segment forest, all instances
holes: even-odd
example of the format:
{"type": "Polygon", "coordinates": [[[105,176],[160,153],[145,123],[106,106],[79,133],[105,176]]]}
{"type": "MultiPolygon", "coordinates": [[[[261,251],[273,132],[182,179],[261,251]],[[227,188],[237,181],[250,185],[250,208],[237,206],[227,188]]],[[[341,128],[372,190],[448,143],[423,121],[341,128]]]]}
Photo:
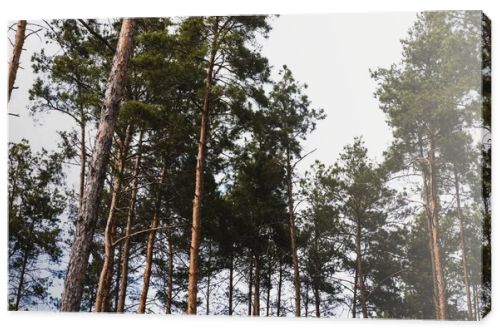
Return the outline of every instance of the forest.
{"type": "MultiPolygon", "coordinates": [[[[298,168],[312,152],[303,145],[323,120],[350,110],[324,110],[308,97],[308,84],[297,80],[290,66],[270,63],[261,53],[260,41],[269,35],[278,16],[227,16],[158,18],[19,20],[8,25],[11,46],[8,73],[8,100],[16,94],[16,76],[21,67],[31,67],[36,77],[29,88],[28,114],[42,123],[47,114],[63,114],[72,129],[57,131],[57,149],[35,150],[27,139],[8,143],[8,310],[17,311],[97,312],[302,317],[482,320],[491,307],[491,31],[489,19],[479,11],[420,12],[402,42],[401,60],[385,68],[366,69],[377,88],[373,93],[394,137],[381,162],[371,158],[363,135],[351,139],[332,165],[317,160],[302,173],[298,168]],[[19,64],[27,40],[37,38],[44,42],[27,63],[19,64]]],[[[8,109],[10,120],[20,117],[15,110],[8,109]]]]}

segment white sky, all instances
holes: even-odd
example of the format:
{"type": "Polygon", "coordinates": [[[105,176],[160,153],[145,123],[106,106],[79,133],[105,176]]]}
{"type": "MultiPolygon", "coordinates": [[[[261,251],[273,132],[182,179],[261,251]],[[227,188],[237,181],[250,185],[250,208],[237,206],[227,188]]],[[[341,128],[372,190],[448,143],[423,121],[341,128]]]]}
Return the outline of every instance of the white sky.
{"type": "MultiPolygon", "coordinates": [[[[262,42],[263,47],[262,52],[277,71],[284,63],[293,71],[295,78],[309,86],[307,93],[314,106],[324,108],[328,118],[319,122],[316,131],[310,135],[304,145],[304,153],[318,149],[300,164],[299,170],[304,171],[316,159],[328,164],[333,163],[344,146],[351,143],[354,136],[363,136],[369,151],[369,155],[380,160],[381,154],[391,141],[390,128],[386,125],[384,114],[379,110],[377,100],[373,97],[375,82],[370,78],[369,69],[380,67],[388,67],[391,63],[399,61],[401,54],[400,39],[405,37],[416,16],[414,12],[398,13],[325,14],[303,15],[285,15],[273,19],[271,32],[268,39],[262,42]]],[[[9,141],[17,142],[22,138],[28,139],[35,151],[41,148],[53,149],[59,139],[56,130],[69,130],[74,123],[71,119],[56,112],[38,117],[38,122],[33,121],[28,112],[28,90],[32,85],[34,78],[29,61],[33,52],[41,49],[42,43],[35,35],[27,39],[21,61],[23,68],[19,70],[16,85],[19,89],[14,90],[8,112],[19,114],[20,118],[9,116],[9,141]]],[[[76,172],[69,175],[76,177],[76,172]]]]}

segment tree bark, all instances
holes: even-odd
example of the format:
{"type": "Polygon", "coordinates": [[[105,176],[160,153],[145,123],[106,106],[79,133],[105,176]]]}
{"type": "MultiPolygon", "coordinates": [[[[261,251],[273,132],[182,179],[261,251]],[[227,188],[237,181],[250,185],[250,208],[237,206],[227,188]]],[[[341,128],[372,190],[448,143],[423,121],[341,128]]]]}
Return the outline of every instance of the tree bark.
{"type": "Polygon", "coordinates": [[[87,159],[86,154],[86,124],[85,115],[82,107],[80,110],[80,164],[79,197],[79,204],[78,208],[81,212],[83,203],[83,197],[85,184],[85,180],[86,160],[87,159]]]}
{"type": "Polygon", "coordinates": [[[195,177],[195,191],[193,200],[192,221],[192,230],[189,263],[188,293],[187,310],[187,314],[196,314],[197,306],[197,301],[199,266],[199,251],[201,235],[201,210],[203,198],[203,179],[207,137],[209,122],[211,92],[213,81],[213,72],[215,64],[215,60],[217,51],[216,47],[217,43],[217,36],[215,36],[210,51],[210,56],[207,73],[203,105],[201,113],[201,119],[196,166],[195,177]]]}
{"type": "Polygon", "coordinates": [[[97,291],[95,311],[98,312],[106,311],[107,299],[111,282],[114,258],[114,248],[113,244],[116,234],[116,213],[122,186],[122,180],[133,130],[131,125],[128,125],[126,131],[125,137],[121,143],[120,142],[119,154],[116,164],[116,174],[114,178],[112,196],[104,236],[104,247],[105,251],[103,264],[99,279],[98,287],[97,291]]]}
{"type": "Polygon", "coordinates": [[[356,223],[356,238],[355,243],[356,251],[357,273],[357,279],[358,279],[357,283],[359,291],[360,302],[363,318],[368,318],[367,308],[366,303],[366,292],[364,280],[363,265],[362,261],[361,244],[361,224],[358,219],[356,223]]]}
{"type": "Polygon", "coordinates": [[[26,20],[20,20],[17,24],[17,29],[16,31],[11,60],[10,60],[9,64],[8,81],[8,101],[10,101],[12,91],[13,91],[18,69],[19,67],[21,54],[23,49],[23,45],[25,40],[25,34],[27,22],[26,20]]]}
{"type": "Polygon", "coordinates": [[[297,251],[296,238],[296,231],[294,211],[293,190],[293,180],[290,151],[287,147],[287,169],[286,167],[287,175],[286,174],[287,182],[288,210],[288,222],[290,233],[291,249],[292,261],[294,272],[295,305],[295,316],[300,318],[301,312],[300,301],[301,297],[300,292],[300,282],[299,263],[297,251]]]}
{"type": "Polygon", "coordinates": [[[127,218],[127,222],[125,230],[125,237],[122,248],[121,269],[119,291],[118,295],[117,312],[124,312],[126,293],[128,282],[128,271],[130,248],[130,236],[135,218],[135,210],[137,198],[138,184],[138,180],[140,169],[142,150],[143,131],[141,129],[139,136],[138,142],[137,155],[134,164],[134,168],[131,193],[127,218]]]}
{"type": "Polygon", "coordinates": [[[439,232],[439,218],[438,193],[436,179],[437,181],[437,172],[435,164],[435,152],[434,141],[431,140],[428,160],[429,164],[429,172],[430,182],[429,186],[430,190],[431,200],[429,204],[431,215],[431,235],[432,255],[435,268],[436,285],[437,291],[438,312],[437,319],[439,320],[443,320],[447,319],[447,305],[445,281],[442,264],[442,257],[439,232]]]}
{"type": "Polygon", "coordinates": [[[471,296],[470,290],[469,275],[469,269],[465,241],[464,220],[461,205],[460,191],[459,182],[459,178],[458,173],[455,169],[454,173],[455,189],[456,195],[457,209],[457,213],[459,222],[460,232],[460,240],[462,255],[463,275],[465,291],[466,291],[467,309],[467,320],[473,320],[471,296]]]}
{"type": "Polygon", "coordinates": [[[94,147],[91,165],[87,177],[82,206],[79,214],[65,282],[61,305],[61,311],[79,311],[90,250],[94,232],[106,170],[108,163],[117,116],[118,110],[126,80],[129,58],[132,52],[133,37],[135,26],[135,19],[123,19],[118,44],[113,60],[111,71],[108,79],[98,131],[94,147]]]}
{"type": "Polygon", "coordinates": [[[143,280],[143,285],[139,301],[138,313],[145,313],[147,298],[150,282],[151,273],[152,269],[153,251],[154,247],[154,241],[158,225],[159,225],[159,218],[161,205],[162,195],[162,186],[165,182],[167,170],[167,163],[166,160],[161,172],[159,188],[157,191],[157,196],[153,215],[151,223],[151,230],[148,234],[147,240],[146,257],[144,273],[143,280]]]}

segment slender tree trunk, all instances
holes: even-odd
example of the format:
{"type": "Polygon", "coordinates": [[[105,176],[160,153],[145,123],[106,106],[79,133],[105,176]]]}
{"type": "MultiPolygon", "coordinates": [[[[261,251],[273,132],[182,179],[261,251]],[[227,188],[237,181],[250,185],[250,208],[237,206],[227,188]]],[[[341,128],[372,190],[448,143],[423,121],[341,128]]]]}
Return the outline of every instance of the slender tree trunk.
{"type": "Polygon", "coordinates": [[[268,283],[266,297],[266,316],[267,318],[270,314],[270,295],[272,287],[271,278],[272,280],[272,267],[271,263],[269,263],[268,274],[268,283]]]}
{"type": "Polygon", "coordinates": [[[288,221],[290,233],[291,249],[292,261],[294,272],[295,305],[295,316],[299,318],[301,314],[300,300],[301,296],[300,291],[300,282],[299,263],[297,251],[296,238],[296,231],[294,211],[293,190],[293,180],[290,151],[287,147],[287,169],[286,167],[287,175],[287,185],[288,207],[288,221]]]}
{"type": "Polygon", "coordinates": [[[141,129],[139,136],[138,142],[137,155],[134,164],[134,168],[131,193],[127,218],[127,222],[125,230],[125,237],[122,248],[121,269],[119,291],[118,295],[117,312],[124,313],[127,286],[128,284],[128,272],[130,248],[130,236],[135,218],[135,210],[137,198],[138,184],[142,152],[143,131],[141,129]]]}
{"type": "Polygon", "coordinates": [[[253,274],[253,263],[252,258],[250,255],[249,268],[249,272],[248,291],[248,316],[251,316],[252,314],[252,294],[253,274]]]}
{"type": "Polygon", "coordinates": [[[431,197],[430,207],[431,217],[431,231],[432,255],[435,268],[436,282],[437,291],[438,311],[437,319],[442,320],[447,319],[447,305],[445,281],[442,264],[442,257],[439,232],[439,219],[438,192],[436,180],[437,180],[437,172],[435,164],[435,150],[433,141],[432,139],[429,154],[429,167],[430,185],[429,185],[431,197]]]}
{"type": "Polygon", "coordinates": [[[95,311],[98,312],[106,311],[107,301],[112,278],[113,265],[114,259],[114,248],[113,244],[116,233],[116,213],[122,186],[122,180],[131,139],[133,131],[131,125],[128,125],[126,131],[125,137],[121,143],[120,142],[119,154],[116,164],[116,174],[114,178],[112,196],[104,236],[104,247],[105,251],[103,264],[99,279],[96,301],[95,311]]]}
{"type": "Polygon", "coordinates": [[[209,63],[207,73],[203,107],[201,114],[201,119],[196,166],[195,179],[195,192],[193,201],[192,226],[189,266],[188,291],[187,314],[196,314],[197,304],[198,281],[199,269],[199,251],[201,235],[201,210],[203,198],[203,182],[204,166],[206,151],[207,134],[209,129],[209,123],[210,105],[213,76],[213,70],[215,65],[217,38],[215,37],[211,47],[209,63]]]}
{"type": "Polygon", "coordinates": [[[233,252],[231,252],[230,264],[229,273],[229,299],[228,304],[229,310],[229,315],[233,315],[233,294],[234,274],[234,265],[233,252]]]}
{"type": "Polygon", "coordinates": [[[305,288],[304,307],[304,316],[307,318],[309,315],[309,284],[306,280],[305,284],[305,288]]]}
{"type": "Polygon", "coordinates": [[[206,315],[209,315],[210,313],[210,291],[211,271],[211,265],[212,247],[210,242],[209,244],[209,253],[208,260],[207,277],[207,281],[206,300],[206,315]]]}
{"type": "Polygon", "coordinates": [[[477,287],[474,283],[472,286],[473,299],[474,303],[474,308],[476,322],[480,320],[480,314],[479,305],[477,297],[478,293],[477,292],[477,287]]]}
{"type": "Polygon", "coordinates": [[[352,311],[352,318],[356,318],[357,299],[357,295],[358,277],[358,267],[356,264],[355,273],[355,277],[353,289],[352,311]]]}
{"type": "Polygon", "coordinates": [[[161,205],[162,195],[162,187],[165,182],[167,170],[167,163],[166,160],[161,173],[160,179],[160,183],[157,192],[157,196],[153,215],[151,223],[151,229],[148,234],[147,240],[146,257],[144,273],[143,280],[143,285],[139,301],[138,313],[144,314],[145,312],[148,292],[150,283],[150,279],[152,270],[152,266],[154,243],[155,236],[156,234],[156,230],[159,225],[159,218],[161,205]]]}
{"type": "Polygon", "coordinates": [[[436,268],[434,262],[434,258],[432,255],[433,250],[432,239],[432,213],[429,205],[431,196],[430,187],[430,179],[428,171],[424,169],[423,178],[423,183],[425,195],[426,207],[427,223],[428,243],[429,255],[430,259],[432,276],[433,280],[433,293],[434,313],[436,318],[438,318],[439,312],[439,305],[437,297],[438,294],[437,291],[436,268]]]}
{"type": "Polygon", "coordinates": [[[281,313],[281,297],[282,291],[283,269],[283,265],[282,260],[280,257],[279,264],[279,269],[278,282],[277,301],[277,317],[279,317],[281,313]]]}
{"type": "Polygon", "coordinates": [[[361,224],[358,219],[356,223],[356,238],[355,242],[356,250],[357,274],[358,281],[357,282],[359,291],[360,303],[362,311],[363,318],[368,318],[367,308],[366,303],[366,292],[364,280],[363,265],[362,261],[361,244],[361,224]]]}
{"type": "Polygon", "coordinates": [[[320,306],[321,300],[319,291],[318,287],[314,287],[315,305],[315,313],[317,318],[320,318],[321,314],[320,310],[320,306]]]}
{"type": "Polygon", "coordinates": [[[459,221],[460,233],[460,240],[462,255],[463,275],[465,291],[466,291],[467,307],[467,318],[469,321],[473,320],[472,307],[470,288],[469,277],[469,271],[465,240],[464,221],[461,205],[460,191],[459,182],[459,178],[458,173],[455,169],[454,173],[457,208],[457,212],[459,221]]]}
{"type": "Polygon", "coordinates": [[[86,153],[86,124],[85,115],[82,107],[80,110],[80,166],[79,189],[79,211],[83,210],[82,209],[85,183],[86,158],[87,160],[86,153]]]}
{"type": "Polygon", "coordinates": [[[113,60],[111,71],[108,79],[98,131],[95,142],[91,165],[87,177],[82,206],[79,214],[65,282],[61,305],[61,311],[79,311],[90,250],[97,218],[100,199],[109,158],[118,110],[126,80],[128,65],[128,60],[132,51],[133,38],[135,26],[135,19],[123,19],[118,45],[113,60]]]}
{"type": "Polygon", "coordinates": [[[20,20],[17,24],[17,29],[16,31],[14,44],[12,53],[12,57],[9,63],[8,82],[8,101],[10,101],[12,90],[14,89],[14,85],[16,80],[17,72],[19,67],[21,54],[23,49],[23,45],[25,40],[25,33],[27,24],[26,20],[20,20]]]}
{"type": "Polygon", "coordinates": [[[19,310],[19,307],[22,296],[22,292],[24,284],[28,259],[29,257],[28,250],[25,250],[23,255],[23,259],[20,273],[19,278],[19,283],[17,288],[15,305],[14,306],[14,310],[17,311],[19,310]]]}
{"type": "Polygon", "coordinates": [[[168,267],[167,290],[166,294],[167,298],[166,303],[166,314],[171,314],[172,310],[173,285],[173,273],[174,269],[173,262],[173,255],[174,257],[173,247],[172,232],[170,228],[167,232],[168,238],[168,267]]]}
{"type": "Polygon", "coordinates": [[[118,248],[118,252],[116,260],[114,262],[116,266],[116,275],[115,282],[114,287],[115,285],[114,294],[114,312],[118,312],[117,311],[119,296],[119,290],[121,279],[120,261],[122,257],[123,249],[123,245],[119,243],[118,248]]]}
{"type": "Polygon", "coordinates": [[[255,272],[254,293],[253,314],[255,316],[260,316],[260,286],[261,276],[260,259],[259,255],[254,257],[255,263],[255,272]]]}

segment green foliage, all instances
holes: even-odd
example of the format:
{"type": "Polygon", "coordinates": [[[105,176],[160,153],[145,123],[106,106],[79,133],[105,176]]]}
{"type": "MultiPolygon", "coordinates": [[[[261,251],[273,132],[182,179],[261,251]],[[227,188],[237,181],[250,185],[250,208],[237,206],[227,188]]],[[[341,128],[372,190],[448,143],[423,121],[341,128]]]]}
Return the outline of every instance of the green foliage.
{"type": "Polygon", "coordinates": [[[52,272],[46,267],[46,263],[58,263],[63,253],[61,242],[62,231],[60,222],[60,218],[66,207],[66,193],[62,191],[64,176],[62,170],[62,162],[65,157],[57,153],[51,154],[43,150],[39,153],[32,153],[28,142],[23,140],[19,144],[9,144],[9,308],[17,310],[29,308],[37,305],[41,302],[48,303],[49,297],[48,290],[54,277],[58,275],[56,271],[52,272]]]}

